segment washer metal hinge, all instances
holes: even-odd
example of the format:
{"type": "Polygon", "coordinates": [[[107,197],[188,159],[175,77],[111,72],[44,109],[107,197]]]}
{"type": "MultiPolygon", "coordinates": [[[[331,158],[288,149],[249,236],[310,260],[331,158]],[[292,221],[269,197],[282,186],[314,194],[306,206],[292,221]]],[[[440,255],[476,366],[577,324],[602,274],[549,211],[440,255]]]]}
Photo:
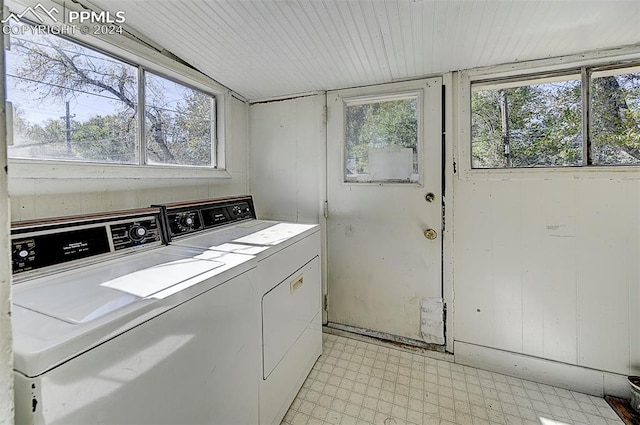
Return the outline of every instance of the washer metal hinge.
{"type": "Polygon", "coordinates": [[[324,218],[328,218],[329,212],[328,205],[328,201],[324,201],[323,208],[323,214],[324,218]]]}
{"type": "Polygon", "coordinates": [[[323,109],[323,124],[327,124],[328,118],[328,110],[327,106],[324,106],[323,109]]]}
{"type": "Polygon", "coordinates": [[[325,294],[323,300],[323,309],[324,311],[328,311],[328,294],[325,294]]]}

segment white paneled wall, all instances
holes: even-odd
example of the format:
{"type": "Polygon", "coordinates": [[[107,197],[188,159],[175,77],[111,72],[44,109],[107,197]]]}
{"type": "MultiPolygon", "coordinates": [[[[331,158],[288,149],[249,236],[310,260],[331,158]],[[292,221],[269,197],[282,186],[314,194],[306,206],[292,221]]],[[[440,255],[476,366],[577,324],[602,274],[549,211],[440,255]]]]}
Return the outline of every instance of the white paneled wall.
{"type": "Polygon", "coordinates": [[[453,176],[452,248],[446,255],[453,264],[454,312],[455,360],[501,371],[597,394],[629,395],[625,376],[640,373],[640,207],[640,173],[636,167],[593,167],[550,169],[470,170],[470,78],[491,78],[500,73],[511,75],[544,67],[549,71],[569,64],[610,60],[603,51],[582,56],[508,65],[462,72],[454,76],[457,92],[454,98],[455,145],[448,159],[457,169],[453,176]],[[564,384],[558,381],[557,371],[564,373],[564,384]]]}
{"type": "MultiPolygon", "coordinates": [[[[8,259],[10,255],[9,242],[9,201],[7,195],[7,177],[4,171],[5,159],[5,154],[0,154],[0,254],[3,258],[0,262],[0,425],[10,425],[13,421],[13,363],[12,340],[11,313],[11,267],[8,259]]],[[[0,152],[6,152],[5,137],[0,135],[0,152]]],[[[4,114],[0,120],[4,121],[4,114]]],[[[0,127],[4,130],[3,123],[0,127]]]]}
{"type": "Polygon", "coordinates": [[[227,169],[232,178],[208,179],[204,178],[192,179],[177,178],[147,179],[48,179],[44,178],[34,179],[9,179],[9,191],[11,198],[11,221],[57,216],[145,207],[157,203],[191,200],[248,193],[248,105],[244,102],[232,98],[229,102],[225,144],[227,169]]]}
{"type": "Polygon", "coordinates": [[[625,375],[640,373],[639,331],[640,257],[640,180],[629,173],[603,175],[582,170],[571,176],[550,171],[542,171],[539,178],[490,180],[472,177],[454,180],[455,205],[453,226],[454,230],[455,321],[454,336],[459,341],[625,375]]]}
{"type": "Polygon", "coordinates": [[[258,218],[309,223],[319,223],[319,217],[323,169],[324,141],[323,109],[325,100],[324,94],[251,105],[250,110],[250,170],[250,190],[255,200],[258,218]]]}
{"type": "MultiPolygon", "coordinates": [[[[8,260],[10,256],[9,239],[9,200],[7,194],[6,151],[5,106],[3,102],[0,108],[0,255],[2,259],[0,263],[0,425],[11,425],[13,421],[13,407],[14,403],[13,388],[13,361],[11,315],[11,266],[8,260]]],[[[4,55],[0,53],[0,98],[5,98],[5,84],[4,55]]],[[[0,0],[0,9],[2,9],[4,2],[0,0]]]]}
{"type": "MultiPolygon", "coordinates": [[[[324,92],[309,96],[250,105],[249,113],[250,123],[249,127],[250,175],[250,192],[254,198],[258,218],[303,223],[320,223],[322,235],[322,292],[326,294],[327,280],[326,224],[321,212],[321,203],[324,198],[325,182],[325,126],[323,120],[323,115],[326,98],[324,92]]],[[[327,322],[326,311],[323,311],[323,322],[327,322]]]]}

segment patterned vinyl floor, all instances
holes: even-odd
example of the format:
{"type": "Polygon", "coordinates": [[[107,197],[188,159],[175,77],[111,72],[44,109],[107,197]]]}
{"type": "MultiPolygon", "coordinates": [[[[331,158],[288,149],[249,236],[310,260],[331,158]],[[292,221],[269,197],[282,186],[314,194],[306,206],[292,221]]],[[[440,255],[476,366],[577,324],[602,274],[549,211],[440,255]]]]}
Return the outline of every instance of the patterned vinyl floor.
{"type": "Polygon", "coordinates": [[[507,376],[353,339],[325,333],[323,337],[323,354],[315,365],[282,422],[287,425],[321,425],[326,424],[359,425],[369,424],[382,425],[454,425],[571,425],[576,424],[599,425],[619,425],[623,423],[604,399],[507,376]]]}

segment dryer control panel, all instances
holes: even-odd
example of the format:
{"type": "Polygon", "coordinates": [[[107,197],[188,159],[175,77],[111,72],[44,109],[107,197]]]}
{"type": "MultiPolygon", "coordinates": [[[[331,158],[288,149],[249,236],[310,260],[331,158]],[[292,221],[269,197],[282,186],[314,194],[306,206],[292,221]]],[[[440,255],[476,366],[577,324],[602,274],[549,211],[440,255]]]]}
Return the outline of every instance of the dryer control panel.
{"type": "Polygon", "coordinates": [[[145,209],[97,215],[67,217],[12,223],[11,233],[12,269],[14,275],[31,271],[54,268],[59,265],[75,263],[80,260],[97,257],[101,259],[112,254],[161,245],[164,241],[161,225],[161,214],[159,209],[145,209]]]}
{"type": "Polygon", "coordinates": [[[169,204],[162,206],[166,209],[167,225],[170,240],[174,238],[200,231],[208,230],[213,228],[256,218],[254,206],[250,195],[241,197],[216,199],[187,203],[169,204]]]}

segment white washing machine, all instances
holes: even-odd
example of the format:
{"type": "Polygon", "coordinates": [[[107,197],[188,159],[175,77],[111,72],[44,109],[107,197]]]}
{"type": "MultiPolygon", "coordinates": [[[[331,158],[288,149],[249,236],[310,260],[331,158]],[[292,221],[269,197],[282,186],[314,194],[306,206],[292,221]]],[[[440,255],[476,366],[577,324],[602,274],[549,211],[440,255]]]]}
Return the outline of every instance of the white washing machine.
{"type": "Polygon", "coordinates": [[[254,377],[260,373],[260,296],[256,273],[257,259],[251,255],[209,251],[193,248],[163,246],[161,211],[156,208],[111,214],[17,223],[12,226],[14,368],[17,424],[250,424],[258,422],[259,386],[254,377]]]}
{"type": "Polygon", "coordinates": [[[251,196],[231,198],[210,200],[165,205],[171,245],[215,252],[240,253],[254,255],[258,259],[257,274],[260,290],[261,338],[260,409],[260,425],[279,424],[322,351],[321,279],[320,274],[320,234],[318,225],[257,220],[251,196]]]}

